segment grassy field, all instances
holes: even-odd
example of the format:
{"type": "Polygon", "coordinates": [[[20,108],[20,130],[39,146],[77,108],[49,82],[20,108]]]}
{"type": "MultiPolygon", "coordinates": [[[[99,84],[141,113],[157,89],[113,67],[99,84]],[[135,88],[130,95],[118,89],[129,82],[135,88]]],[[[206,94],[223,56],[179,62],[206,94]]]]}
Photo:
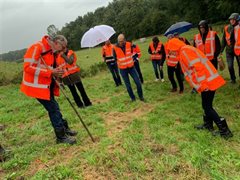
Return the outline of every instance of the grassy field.
{"type": "MultiPolygon", "coordinates": [[[[185,81],[185,94],[170,93],[171,85],[167,79],[166,64],[164,68],[166,83],[155,82],[153,69],[147,53],[148,44],[151,38],[144,43],[137,42],[142,50],[141,67],[144,77],[143,90],[146,102],[137,101],[132,103],[124,86],[116,88],[108,71],[99,72],[95,76],[83,78],[83,84],[94,106],[78,110],[84,120],[97,141],[96,143],[92,143],[73,111],[63,96],[57,98],[63,115],[70,121],[70,126],[79,131],[77,138],[78,144],[71,146],[60,144],[56,145],[53,131],[47,113],[35,99],[28,98],[19,91],[19,84],[11,84],[0,87],[0,124],[6,124],[6,129],[0,132],[1,144],[12,150],[12,154],[8,161],[0,164],[0,179],[132,179],[235,179],[240,179],[240,101],[240,91],[239,86],[228,83],[222,88],[217,91],[214,103],[216,109],[220,115],[226,118],[233,133],[234,137],[227,141],[219,137],[214,137],[208,132],[195,130],[193,126],[202,122],[202,113],[200,96],[190,94],[191,89],[185,81]]],[[[79,64],[84,69],[88,69],[94,64],[101,62],[100,48],[95,48],[78,51],[79,64]]],[[[20,71],[22,64],[13,64],[0,62],[0,72],[10,79],[16,76],[20,71]]],[[[182,35],[190,39],[198,30],[194,29],[182,35]]],[[[224,72],[220,72],[227,81],[230,79],[226,68],[224,72]]],[[[68,89],[67,94],[71,97],[68,89]]],[[[164,41],[164,37],[159,38],[164,41]]],[[[131,83],[135,90],[135,85],[131,83]]]]}

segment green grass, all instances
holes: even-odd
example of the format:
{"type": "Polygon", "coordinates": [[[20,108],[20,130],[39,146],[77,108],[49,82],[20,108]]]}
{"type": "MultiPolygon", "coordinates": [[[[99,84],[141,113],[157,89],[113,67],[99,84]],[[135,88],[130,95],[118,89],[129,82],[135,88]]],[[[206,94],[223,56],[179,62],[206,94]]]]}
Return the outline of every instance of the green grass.
{"type": "MultiPolygon", "coordinates": [[[[195,130],[192,126],[202,122],[202,113],[200,95],[190,95],[191,88],[184,82],[186,90],[183,95],[169,93],[171,86],[168,80],[164,83],[154,82],[154,75],[152,66],[147,53],[147,48],[151,38],[144,43],[137,42],[142,50],[141,67],[145,81],[143,88],[146,104],[138,100],[132,104],[124,86],[116,88],[109,72],[104,70],[91,77],[84,78],[83,83],[88,94],[93,103],[92,107],[78,110],[97,142],[93,144],[71,108],[63,96],[57,99],[63,114],[69,121],[71,127],[78,130],[77,145],[71,146],[59,144],[55,144],[54,134],[47,113],[36,100],[25,96],[19,91],[19,84],[11,84],[4,86],[0,86],[0,123],[7,126],[5,130],[0,132],[1,144],[12,150],[12,156],[5,162],[0,164],[0,179],[16,179],[22,177],[29,179],[159,179],[240,179],[240,116],[239,111],[240,105],[239,100],[240,92],[239,85],[232,85],[228,83],[222,88],[217,91],[214,106],[221,116],[225,116],[234,135],[228,142],[220,137],[214,137],[208,132],[195,130]]],[[[86,70],[101,61],[100,48],[77,51],[80,66],[86,70]]],[[[1,61],[0,71],[11,76],[22,68],[22,64],[13,64],[7,63],[4,69],[1,61]]],[[[196,32],[196,28],[184,34],[190,40],[196,32]]],[[[220,72],[227,81],[230,79],[226,68],[224,72],[220,72]]],[[[164,66],[165,80],[167,80],[166,65],[164,66]]],[[[67,95],[73,99],[68,89],[67,95]]],[[[135,84],[131,83],[134,89],[136,94],[135,84]]],[[[164,41],[164,37],[159,38],[164,41]]]]}

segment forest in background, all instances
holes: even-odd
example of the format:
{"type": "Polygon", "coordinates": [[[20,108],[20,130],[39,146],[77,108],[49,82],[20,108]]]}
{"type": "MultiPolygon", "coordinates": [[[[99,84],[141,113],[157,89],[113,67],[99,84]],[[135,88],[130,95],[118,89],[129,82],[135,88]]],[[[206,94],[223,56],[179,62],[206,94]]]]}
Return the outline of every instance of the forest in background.
{"type": "MultiPolygon", "coordinates": [[[[60,34],[65,35],[69,42],[69,48],[76,50],[80,50],[80,40],[84,33],[90,28],[96,25],[105,24],[112,26],[116,30],[116,34],[123,33],[125,34],[128,40],[159,34],[163,34],[171,24],[180,21],[187,21],[192,23],[195,27],[201,19],[207,19],[211,23],[226,23],[230,14],[239,10],[239,0],[114,0],[107,5],[109,6],[97,8],[94,12],[89,12],[83,16],[79,16],[73,21],[66,23],[64,27],[60,29],[60,34]]],[[[22,59],[26,49],[21,49],[23,50],[12,51],[0,55],[0,60],[11,61],[22,59]]],[[[114,41],[117,36],[113,36],[114,41]]]]}

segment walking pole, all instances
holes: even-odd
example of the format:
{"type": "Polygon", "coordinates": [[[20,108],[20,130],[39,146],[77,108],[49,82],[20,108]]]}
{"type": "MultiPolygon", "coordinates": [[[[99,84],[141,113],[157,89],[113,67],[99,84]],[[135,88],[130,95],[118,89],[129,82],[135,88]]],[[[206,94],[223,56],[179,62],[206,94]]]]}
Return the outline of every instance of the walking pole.
{"type": "MultiPolygon", "coordinates": [[[[55,81],[60,88],[60,90],[63,94],[64,96],[67,100],[78,117],[82,124],[86,130],[92,141],[92,142],[96,142],[95,141],[90,132],[85,124],[83,120],[76,109],[73,105],[69,98],[67,96],[62,87],[55,77],[53,76],[54,81],[55,81]]],[[[50,69],[42,57],[41,55],[40,58],[42,62],[43,62],[47,69],[50,69]]]]}

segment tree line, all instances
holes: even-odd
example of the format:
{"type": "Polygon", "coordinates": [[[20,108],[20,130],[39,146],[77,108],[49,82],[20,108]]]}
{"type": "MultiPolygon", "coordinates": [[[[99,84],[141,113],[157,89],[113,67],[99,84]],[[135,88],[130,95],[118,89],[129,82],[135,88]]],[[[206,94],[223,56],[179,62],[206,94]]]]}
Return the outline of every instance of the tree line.
{"type": "MultiPolygon", "coordinates": [[[[197,25],[200,20],[205,19],[209,20],[210,23],[214,23],[219,22],[226,23],[230,14],[239,10],[239,0],[114,0],[105,7],[100,7],[93,12],[89,12],[83,16],[78,16],[75,21],[72,21],[66,24],[60,31],[69,41],[69,48],[79,51],[81,38],[88,29],[96,25],[105,24],[112,26],[116,30],[116,34],[124,33],[128,39],[132,39],[159,34],[163,34],[171,24],[180,21],[187,21],[193,23],[193,25],[197,25]]],[[[1,54],[0,59],[11,60],[13,56],[11,51],[8,58],[7,52],[4,57],[1,54]]],[[[23,58],[16,55],[16,59],[23,58]]],[[[21,54],[16,52],[16,54],[21,54]]]]}

